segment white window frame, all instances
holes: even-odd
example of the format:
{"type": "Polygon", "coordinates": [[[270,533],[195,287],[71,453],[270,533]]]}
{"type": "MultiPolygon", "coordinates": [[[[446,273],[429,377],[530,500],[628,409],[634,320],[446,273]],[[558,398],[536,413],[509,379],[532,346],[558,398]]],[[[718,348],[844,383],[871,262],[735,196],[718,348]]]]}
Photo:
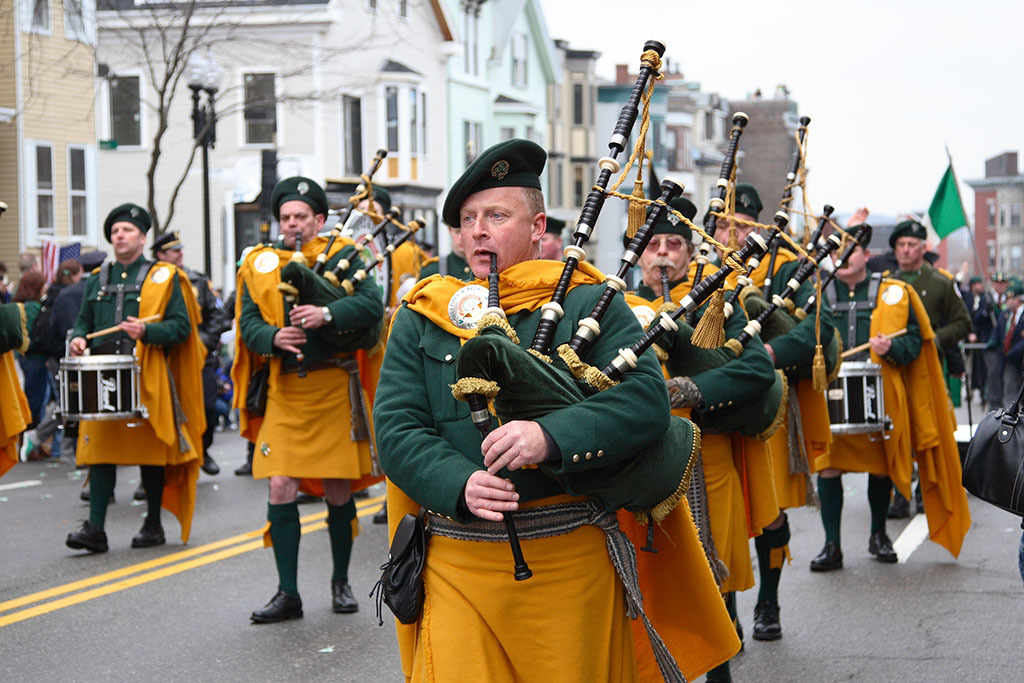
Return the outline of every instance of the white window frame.
{"type": "MultiPolygon", "coordinates": [[[[118,78],[138,78],[139,86],[139,117],[140,143],[136,145],[123,145],[119,144],[115,151],[134,151],[147,150],[149,135],[147,109],[145,104],[147,93],[147,82],[141,70],[126,70],[113,75],[118,78]]],[[[113,135],[113,127],[112,122],[113,108],[110,87],[110,79],[104,79],[102,91],[103,108],[105,113],[101,122],[101,135],[103,140],[111,140],[113,135]]]]}
{"type": "Polygon", "coordinates": [[[466,75],[480,77],[479,62],[479,9],[475,5],[466,7],[463,12],[465,39],[463,45],[464,49],[463,70],[466,75]]]}
{"type": "MultiPolygon", "coordinates": [[[[285,128],[283,115],[284,111],[281,100],[282,90],[282,76],[278,67],[268,66],[249,66],[239,69],[237,81],[239,89],[240,104],[238,134],[238,145],[240,149],[274,149],[275,145],[273,141],[266,143],[248,143],[246,138],[245,103],[245,75],[250,74],[272,74],[274,78],[274,85],[276,132],[276,148],[281,149],[285,142],[285,128]]],[[[220,108],[225,107],[221,103],[220,108]]]]}
{"type": "Polygon", "coordinates": [[[21,15],[22,32],[48,36],[52,34],[52,30],[53,18],[51,9],[49,4],[49,0],[39,0],[46,3],[47,11],[47,25],[44,27],[35,27],[33,24],[33,9],[36,0],[24,0],[21,15]]]}
{"type": "Polygon", "coordinates": [[[42,237],[56,238],[57,209],[56,204],[56,169],[54,165],[54,151],[55,143],[51,141],[24,139],[22,171],[24,179],[22,200],[25,242],[30,246],[39,246],[42,237]],[[53,220],[52,232],[42,232],[39,227],[38,204],[39,189],[37,185],[37,168],[36,159],[37,149],[41,146],[47,146],[50,150],[51,171],[53,186],[49,191],[52,200],[53,220]]]}
{"type": "Polygon", "coordinates": [[[95,243],[96,221],[96,210],[97,192],[95,166],[95,145],[67,144],[67,170],[66,177],[67,181],[68,237],[69,241],[77,241],[95,243]],[[72,172],[71,155],[74,150],[84,151],[85,190],[73,190],[72,185],[72,172]],[[73,197],[82,197],[86,198],[85,222],[85,233],[80,236],[73,233],[73,197]]]}
{"type": "Polygon", "coordinates": [[[73,15],[69,10],[69,3],[76,0],[62,0],[64,29],[64,35],[67,40],[76,41],[95,46],[97,41],[96,28],[95,0],[79,0],[81,9],[81,26],[75,27],[69,17],[73,15]]]}
{"type": "Polygon", "coordinates": [[[523,32],[514,32],[512,36],[511,46],[512,54],[511,64],[512,70],[511,78],[512,84],[517,87],[527,87],[529,79],[528,76],[528,58],[529,42],[527,34],[523,32]]]}
{"type": "Polygon", "coordinates": [[[340,92],[338,97],[340,133],[339,137],[340,147],[340,165],[345,175],[357,175],[362,172],[366,159],[355,159],[356,167],[350,172],[347,166],[346,158],[349,151],[349,134],[347,125],[347,112],[345,100],[346,97],[360,101],[360,149],[364,156],[366,152],[365,135],[364,130],[366,123],[366,118],[364,108],[364,98],[355,93],[340,92]]]}
{"type": "Polygon", "coordinates": [[[409,15],[409,0],[396,0],[396,14],[399,19],[403,21],[408,21],[409,15]]]}
{"type": "Polygon", "coordinates": [[[384,148],[392,155],[399,155],[407,145],[403,145],[403,118],[402,113],[403,89],[399,83],[387,83],[382,86],[382,112],[384,148]],[[394,118],[395,139],[392,147],[390,132],[389,96],[389,90],[394,90],[395,105],[394,118]]]}

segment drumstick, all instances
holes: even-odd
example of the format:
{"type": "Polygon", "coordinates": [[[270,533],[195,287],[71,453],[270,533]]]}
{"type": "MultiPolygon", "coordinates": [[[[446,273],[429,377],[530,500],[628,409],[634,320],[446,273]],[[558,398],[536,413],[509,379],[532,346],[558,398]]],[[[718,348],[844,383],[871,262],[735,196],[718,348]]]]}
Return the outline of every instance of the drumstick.
{"type": "MultiPolygon", "coordinates": [[[[851,348],[841,353],[841,358],[845,358],[870,348],[870,341],[863,344],[851,348]]],[[[902,336],[908,332],[907,328],[903,328],[889,335],[882,335],[889,340],[902,336]]]]}
{"type": "MultiPolygon", "coordinates": [[[[88,340],[109,334],[119,331],[119,327],[115,325],[98,331],[87,334],[85,338],[88,340]]],[[[152,322],[158,320],[161,316],[161,314],[156,314],[143,318],[139,318],[134,322],[143,323],[152,322]]]]}

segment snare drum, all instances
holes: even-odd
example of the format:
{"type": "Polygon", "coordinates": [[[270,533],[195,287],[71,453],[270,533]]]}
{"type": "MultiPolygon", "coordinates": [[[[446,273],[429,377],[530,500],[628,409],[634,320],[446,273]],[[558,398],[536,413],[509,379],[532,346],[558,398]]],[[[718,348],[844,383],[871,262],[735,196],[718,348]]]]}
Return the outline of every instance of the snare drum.
{"type": "Polygon", "coordinates": [[[63,420],[128,420],[147,417],[148,412],[141,403],[139,388],[140,367],[133,355],[96,355],[62,358],[59,367],[60,393],[60,409],[63,420]]]}
{"type": "Polygon", "coordinates": [[[832,434],[859,434],[884,431],[889,426],[885,411],[881,367],[873,362],[847,362],[842,363],[837,377],[829,386],[827,392],[828,408],[832,434]]]}

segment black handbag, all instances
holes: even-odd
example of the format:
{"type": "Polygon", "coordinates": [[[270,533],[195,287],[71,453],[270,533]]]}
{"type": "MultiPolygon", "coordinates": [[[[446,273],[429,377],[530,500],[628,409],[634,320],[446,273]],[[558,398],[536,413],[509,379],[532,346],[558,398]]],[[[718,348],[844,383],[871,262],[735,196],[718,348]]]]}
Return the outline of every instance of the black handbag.
{"type": "Polygon", "coordinates": [[[1015,400],[1005,410],[989,412],[980,422],[975,433],[968,446],[967,453],[962,465],[962,483],[966,490],[982,500],[1014,514],[1024,516],[1024,422],[1022,422],[1021,403],[1024,398],[1024,385],[1015,400]]]}
{"type": "Polygon", "coordinates": [[[269,363],[265,363],[251,374],[247,390],[245,405],[247,411],[251,417],[263,417],[265,414],[269,384],[269,363]]]}
{"type": "Polygon", "coordinates": [[[376,593],[378,625],[383,625],[381,600],[387,605],[399,621],[404,624],[414,624],[419,618],[423,603],[423,579],[422,575],[425,564],[426,546],[429,534],[423,520],[423,510],[418,515],[406,514],[399,523],[391,544],[388,561],[381,567],[382,575],[370,593],[371,598],[376,593]]]}

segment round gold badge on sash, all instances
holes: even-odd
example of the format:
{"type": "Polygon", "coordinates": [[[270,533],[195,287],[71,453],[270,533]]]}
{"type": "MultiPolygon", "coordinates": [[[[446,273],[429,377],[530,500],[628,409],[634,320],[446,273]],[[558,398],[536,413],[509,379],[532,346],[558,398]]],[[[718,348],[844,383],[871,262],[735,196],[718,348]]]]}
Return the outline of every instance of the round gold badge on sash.
{"type": "Polygon", "coordinates": [[[903,287],[893,284],[887,287],[882,294],[882,298],[883,302],[890,306],[900,303],[904,295],[903,287]]]}
{"type": "Polygon", "coordinates": [[[258,255],[254,262],[254,267],[257,272],[264,274],[273,272],[277,269],[280,260],[276,252],[271,251],[267,251],[258,255]]]}
{"type": "Polygon", "coordinates": [[[171,274],[170,269],[166,267],[158,267],[153,269],[153,271],[150,277],[151,281],[155,284],[160,284],[168,280],[171,274]]]}
{"type": "Polygon", "coordinates": [[[645,329],[656,319],[656,313],[654,309],[646,305],[638,305],[631,308],[632,311],[644,329],[645,329]]]}
{"type": "Polygon", "coordinates": [[[473,329],[480,318],[486,305],[489,290],[480,285],[472,284],[462,287],[453,294],[448,305],[448,314],[453,324],[462,329],[473,329]]]}

